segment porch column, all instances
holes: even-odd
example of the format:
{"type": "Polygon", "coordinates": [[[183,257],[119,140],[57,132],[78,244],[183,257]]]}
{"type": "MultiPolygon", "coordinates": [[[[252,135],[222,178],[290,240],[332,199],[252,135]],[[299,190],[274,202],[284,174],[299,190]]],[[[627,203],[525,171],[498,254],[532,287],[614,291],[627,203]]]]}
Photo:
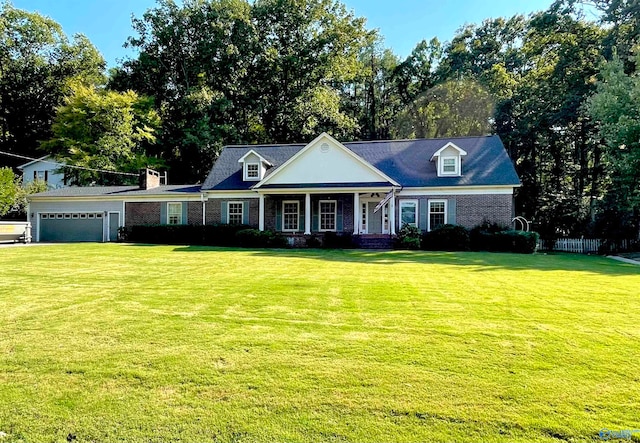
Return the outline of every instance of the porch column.
{"type": "Polygon", "coordinates": [[[264,215],[265,198],[264,194],[259,194],[259,225],[258,227],[260,231],[264,231],[264,226],[265,222],[264,215]]]}
{"type": "Polygon", "coordinates": [[[353,219],[354,226],[354,230],[353,235],[359,235],[360,219],[360,212],[359,193],[355,191],[354,196],[353,203],[353,207],[354,221],[353,219]]]}
{"type": "Polygon", "coordinates": [[[391,199],[390,199],[388,203],[389,207],[389,216],[390,232],[391,236],[396,234],[395,212],[395,193],[391,199]]]}
{"type": "Polygon", "coordinates": [[[311,202],[310,193],[306,193],[305,196],[305,218],[304,216],[305,224],[305,229],[304,234],[306,235],[310,235],[311,233],[311,220],[312,216],[311,209],[311,202]]]}

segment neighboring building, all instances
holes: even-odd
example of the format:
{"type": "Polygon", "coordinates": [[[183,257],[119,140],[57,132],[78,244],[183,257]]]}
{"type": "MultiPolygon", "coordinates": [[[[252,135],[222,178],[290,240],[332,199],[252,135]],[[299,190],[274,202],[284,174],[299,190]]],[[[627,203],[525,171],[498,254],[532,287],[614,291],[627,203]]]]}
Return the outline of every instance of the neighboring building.
{"type": "Polygon", "coordinates": [[[38,194],[32,197],[30,214],[35,241],[56,239],[60,229],[70,231],[74,220],[86,220],[73,213],[101,213],[110,220],[102,222],[102,240],[114,239],[112,226],[158,223],[181,224],[247,224],[262,230],[268,229],[282,232],[294,244],[301,244],[307,236],[329,232],[353,234],[359,239],[393,236],[404,223],[429,231],[443,223],[457,224],[470,228],[485,220],[510,225],[513,217],[513,191],[521,183],[498,136],[341,143],[324,133],[308,144],[226,146],[202,186],[160,186],[85,188],[70,188],[38,194]]]}
{"type": "Polygon", "coordinates": [[[23,184],[26,184],[32,181],[38,180],[46,183],[50,189],[55,189],[67,186],[66,185],[65,178],[63,173],[59,171],[62,166],[51,157],[47,155],[19,166],[17,167],[23,173],[23,184]]]}

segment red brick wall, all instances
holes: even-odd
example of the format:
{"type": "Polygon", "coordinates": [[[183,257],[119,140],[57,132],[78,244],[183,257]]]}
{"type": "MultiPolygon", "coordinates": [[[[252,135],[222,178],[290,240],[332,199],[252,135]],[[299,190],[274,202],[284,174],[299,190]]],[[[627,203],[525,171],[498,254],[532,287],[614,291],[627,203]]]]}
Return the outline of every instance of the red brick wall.
{"type": "Polygon", "coordinates": [[[160,202],[125,202],[125,225],[129,226],[147,224],[160,224],[160,202]]]}
{"type": "Polygon", "coordinates": [[[238,199],[223,199],[211,198],[206,203],[205,216],[206,214],[206,224],[209,225],[217,224],[221,223],[221,202],[237,201],[241,201],[245,203],[245,211],[247,207],[249,211],[249,225],[253,227],[257,228],[259,223],[259,198],[247,199],[240,198],[238,199]]]}

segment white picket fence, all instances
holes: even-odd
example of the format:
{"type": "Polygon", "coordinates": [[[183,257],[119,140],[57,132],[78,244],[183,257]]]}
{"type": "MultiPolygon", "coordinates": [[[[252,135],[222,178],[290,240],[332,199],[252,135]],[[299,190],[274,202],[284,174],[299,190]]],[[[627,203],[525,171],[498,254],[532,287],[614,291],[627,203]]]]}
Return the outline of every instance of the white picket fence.
{"type": "MultiPolygon", "coordinates": [[[[553,251],[580,253],[597,253],[602,243],[602,239],[572,238],[561,238],[557,239],[553,248],[553,251]]],[[[538,250],[549,250],[548,244],[549,243],[543,240],[539,240],[538,246],[538,250]]],[[[629,245],[627,240],[622,240],[618,246],[619,248],[623,250],[627,249],[629,245]]]]}

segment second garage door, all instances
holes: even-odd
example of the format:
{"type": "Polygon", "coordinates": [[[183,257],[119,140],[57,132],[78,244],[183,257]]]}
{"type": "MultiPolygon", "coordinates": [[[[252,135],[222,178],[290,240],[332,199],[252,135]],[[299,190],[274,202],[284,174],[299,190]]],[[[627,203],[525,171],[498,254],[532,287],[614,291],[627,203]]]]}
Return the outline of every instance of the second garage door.
{"type": "Polygon", "coordinates": [[[39,241],[48,242],[103,242],[103,213],[42,213],[40,216],[40,234],[39,241]]]}

